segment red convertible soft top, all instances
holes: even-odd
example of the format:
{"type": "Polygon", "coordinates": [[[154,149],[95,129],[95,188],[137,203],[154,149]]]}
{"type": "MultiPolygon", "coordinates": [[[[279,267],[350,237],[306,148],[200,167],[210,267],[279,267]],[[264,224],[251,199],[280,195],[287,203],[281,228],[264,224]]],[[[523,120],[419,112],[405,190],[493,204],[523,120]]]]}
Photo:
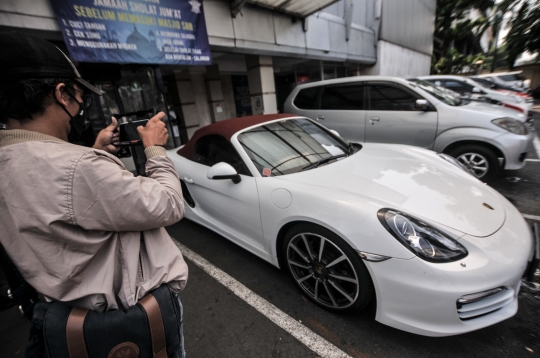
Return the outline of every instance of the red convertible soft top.
{"type": "Polygon", "coordinates": [[[229,140],[237,132],[246,128],[263,123],[284,118],[297,117],[297,115],[291,114],[270,114],[266,115],[259,115],[235,118],[225,120],[208,125],[197,130],[192,137],[182,148],[177,151],[178,154],[190,160],[193,160],[194,147],[199,138],[208,135],[219,135],[229,140]]]}

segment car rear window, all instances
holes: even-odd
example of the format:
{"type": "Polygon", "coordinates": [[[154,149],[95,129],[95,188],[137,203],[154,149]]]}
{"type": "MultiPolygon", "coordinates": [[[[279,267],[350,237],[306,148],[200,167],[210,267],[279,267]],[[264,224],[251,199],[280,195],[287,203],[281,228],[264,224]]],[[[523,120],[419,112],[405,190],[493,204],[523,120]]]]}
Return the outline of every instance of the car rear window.
{"type": "Polygon", "coordinates": [[[312,87],[300,90],[293,102],[296,107],[300,109],[318,109],[318,98],[320,87],[312,87]]]}

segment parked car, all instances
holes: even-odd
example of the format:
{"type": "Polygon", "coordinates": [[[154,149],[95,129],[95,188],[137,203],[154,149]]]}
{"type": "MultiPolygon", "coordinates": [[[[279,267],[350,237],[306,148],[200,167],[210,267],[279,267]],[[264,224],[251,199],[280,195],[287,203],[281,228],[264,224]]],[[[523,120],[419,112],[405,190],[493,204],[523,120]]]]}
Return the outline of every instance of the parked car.
{"type": "Polygon", "coordinates": [[[475,76],[468,76],[468,78],[478,83],[484,87],[496,90],[503,91],[503,93],[520,96],[526,99],[531,96],[527,93],[530,91],[523,89],[519,89],[505,85],[494,82],[488,78],[475,76]]]}
{"type": "Polygon", "coordinates": [[[521,71],[514,71],[512,72],[489,73],[477,75],[478,77],[487,78],[495,83],[517,89],[518,90],[525,90],[529,89],[530,85],[530,80],[525,79],[521,75],[521,71]]]}
{"type": "Polygon", "coordinates": [[[320,121],[327,127],[338,131],[346,140],[361,142],[399,143],[422,147],[449,154],[468,167],[477,178],[487,182],[495,178],[500,169],[521,169],[525,164],[525,159],[536,133],[531,122],[524,124],[525,118],[517,112],[500,106],[460,99],[428,82],[416,79],[406,80],[394,77],[372,76],[359,76],[323,81],[300,85],[293,90],[285,102],[283,110],[287,113],[293,113],[320,121]]]}
{"type": "Polygon", "coordinates": [[[428,336],[447,336],[476,330],[509,318],[517,312],[517,301],[522,275],[535,272],[535,262],[528,263],[535,247],[530,229],[518,210],[500,194],[468,173],[451,157],[420,148],[403,145],[349,143],[316,122],[300,116],[277,114],[230,119],[202,127],[181,149],[168,151],[183,184],[186,218],[207,227],[270,263],[287,271],[304,294],[321,307],[338,312],[356,312],[376,299],[376,320],[402,330],[428,336]]]}
{"type": "Polygon", "coordinates": [[[434,75],[430,76],[423,76],[418,78],[429,82],[452,90],[465,97],[476,99],[485,100],[491,103],[495,103],[500,104],[508,108],[513,109],[521,113],[528,118],[532,118],[533,99],[528,96],[526,98],[514,92],[502,91],[489,88],[467,77],[450,75],[434,75]]]}

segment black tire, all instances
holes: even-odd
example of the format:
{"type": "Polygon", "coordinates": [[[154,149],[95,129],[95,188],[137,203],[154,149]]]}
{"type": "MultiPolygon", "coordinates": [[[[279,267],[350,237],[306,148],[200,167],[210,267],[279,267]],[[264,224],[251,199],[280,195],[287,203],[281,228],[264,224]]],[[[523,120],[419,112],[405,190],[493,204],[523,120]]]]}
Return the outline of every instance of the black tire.
{"type": "Polygon", "coordinates": [[[487,183],[496,178],[501,169],[497,156],[494,151],[481,145],[473,145],[472,144],[458,147],[450,151],[448,154],[455,158],[470,170],[473,175],[480,180],[487,183]]]}
{"type": "Polygon", "coordinates": [[[338,312],[350,312],[362,310],[371,300],[374,294],[373,284],[369,272],[359,256],[347,243],[331,231],[314,224],[300,224],[290,229],[286,234],[282,249],[282,256],[284,265],[293,279],[301,289],[313,302],[326,309],[338,312]]]}

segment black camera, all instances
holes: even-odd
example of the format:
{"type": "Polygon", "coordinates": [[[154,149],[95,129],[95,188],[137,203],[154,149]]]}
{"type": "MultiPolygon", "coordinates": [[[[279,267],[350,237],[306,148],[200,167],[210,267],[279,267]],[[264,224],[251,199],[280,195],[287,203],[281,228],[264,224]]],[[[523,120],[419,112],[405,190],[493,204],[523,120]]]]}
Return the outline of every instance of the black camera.
{"type": "Polygon", "coordinates": [[[141,116],[146,116],[150,113],[153,118],[157,113],[157,108],[151,108],[153,109],[121,114],[114,114],[113,116],[119,120],[119,127],[118,125],[119,135],[119,142],[114,146],[123,147],[135,145],[142,145],[142,142],[136,128],[139,126],[145,126],[149,119],[149,118],[138,119],[141,116]],[[129,117],[125,119],[127,120],[120,121],[122,117],[129,117]],[[136,119],[133,119],[134,116],[136,119]]]}
{"type": "Polygon", "coordinates": [[[143,119],[139,120],[130,120],[120,123],[118,127],[119,129],[119,146],[123,146],[136,145],[142,144],[140,137],[136,129],[139,126],[145,126],[149,119],[143,119]]]}

